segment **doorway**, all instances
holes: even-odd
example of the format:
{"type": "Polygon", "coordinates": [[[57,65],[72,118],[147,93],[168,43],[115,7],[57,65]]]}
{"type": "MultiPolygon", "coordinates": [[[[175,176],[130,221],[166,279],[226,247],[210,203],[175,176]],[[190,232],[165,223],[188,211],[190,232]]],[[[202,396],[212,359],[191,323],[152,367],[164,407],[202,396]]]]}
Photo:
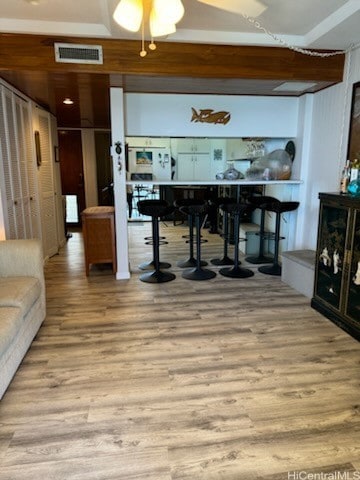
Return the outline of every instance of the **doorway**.
{"type": "Polygon", "coordinates": [[[66,225],[75,226],[80,226],[81,222],[81,218],[80,214],[85,208],[85,196],[84,179],[83,160],[81,130],[59,130],[59,154],[61,175],[62,193],[66,199],[66,225]]]}
{"type": "Polygon", "coordinates": [[[94,131],[95,145],[96,162],[97,178],[98,200],[99,206],[114,206],[113,180],[113,171],[110,152],[111,142],[111,137],[110,132],[104,131],[94,131]]]}

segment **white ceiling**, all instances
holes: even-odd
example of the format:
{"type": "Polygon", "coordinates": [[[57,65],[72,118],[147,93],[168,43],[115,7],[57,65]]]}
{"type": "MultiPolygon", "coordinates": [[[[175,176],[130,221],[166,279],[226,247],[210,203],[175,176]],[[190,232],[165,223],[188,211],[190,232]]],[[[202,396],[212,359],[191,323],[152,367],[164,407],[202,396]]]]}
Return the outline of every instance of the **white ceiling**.
{"type": "MultiPolygon", "coordinates": [[[[263,27],[289,44],[302,47],[332,49],[346,49],[352,44],[358,44],[360,40],[360,0],[260,0],[267,8],[256,20],[263,27]]],[[[38,0],[39,5],[33,5],[27,0],[0,1],[0,32],[44,34],[124,39],[140,39],[140,33],[131,34],[117,25],[112,18],[112,14],[119,0],[38,0]]],[[[278,41],[262,30],[258,29],[241,14],[237,15],[214,7],[208,6],[196,0],[182,0],[185,8],[185,14],[178,26],[177,32],[165,39],[169,41],[239,45],[260,45],[279,46],[278,41]]],[[[239,5],[245,0],[238,0],[239,5]]],[[[224,0],[219,0],[220,6],[224,0]]]]}

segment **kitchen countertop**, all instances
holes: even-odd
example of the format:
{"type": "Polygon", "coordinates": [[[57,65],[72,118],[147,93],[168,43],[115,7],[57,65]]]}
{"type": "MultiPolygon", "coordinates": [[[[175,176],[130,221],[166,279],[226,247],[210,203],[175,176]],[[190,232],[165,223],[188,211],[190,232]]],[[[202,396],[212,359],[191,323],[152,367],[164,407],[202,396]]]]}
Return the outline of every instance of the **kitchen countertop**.
{"type": "Polygon", "coordinates": [[[131,181],[127,181],[126,184],[131,185],[136,185],[140,184],[145,186],[147,185],[182,186],[180,185],[187,186],[216,185],[220,186],[227,185],[269,185],[274,185],[278,184],[287,185],[298,185],[304,182],[300,180],[273,180],[269,181],[259,180],[247,180],[245,179],[229,181],[230,180],[220,180],[196,181],[189,181],[167,180],[157,180],[155,179],[150,181],[141,180],[131,181]]]}

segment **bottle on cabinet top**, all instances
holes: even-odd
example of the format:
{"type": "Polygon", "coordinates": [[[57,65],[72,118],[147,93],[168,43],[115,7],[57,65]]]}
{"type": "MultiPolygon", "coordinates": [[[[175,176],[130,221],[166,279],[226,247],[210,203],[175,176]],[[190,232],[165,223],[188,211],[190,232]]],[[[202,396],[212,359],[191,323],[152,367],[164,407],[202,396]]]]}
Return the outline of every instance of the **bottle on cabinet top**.
{"type": "Polygon", "coordinates": [[[344,168],[343,169],[340,182],[340,192],[341,194],[345,194],[347,193],[347,189],[350,182],[350,162],[351,161],[347,160],[344,168]]]}
{"type": "Polygon", "coordinates": [[[350,182],[354,180],[357,180],[359,176],[360,162],[356,157],[351,163],[350,166],[350,182]]]}

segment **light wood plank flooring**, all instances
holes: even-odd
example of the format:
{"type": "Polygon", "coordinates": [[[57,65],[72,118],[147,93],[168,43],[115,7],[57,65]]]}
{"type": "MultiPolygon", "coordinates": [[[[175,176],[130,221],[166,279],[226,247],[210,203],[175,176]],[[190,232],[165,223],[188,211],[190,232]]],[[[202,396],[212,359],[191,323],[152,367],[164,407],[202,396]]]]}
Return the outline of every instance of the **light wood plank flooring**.
{"type": "MultiPolygon", "coordinates": [[[[151,247],[145,247],[143,237],[150,232],[150,224],[129,226],[133,275],[129,281],[116,281],[108,267],[94,267],[89,278],[85,277],[81,233],[74,233],[60,253],[46,264],[47,317],[0,405],[0,480],[288,480],[290,472],[326,473],[349,472],[349,479],[360,470],[360,348],[358,342],[309,307],[309,300],[281,282],[280,278],[266,276],[256,272],[254,277],[240,280],[225,278],[218,275],[211,281],[197,282],[182,279],[180,268],[174,267],[176,281],[154,286],[140,282],[136,265],[150,257],[151,247]]],[[[161,248],[162,259],[174,262],[187,256],[182,235],[186,228],[169,224],[160,228],[170,242],[161,248]]],[[[210,241],[202,247],[207,260],[222,253],[219,236],[203,233],[210,241]]]]}

